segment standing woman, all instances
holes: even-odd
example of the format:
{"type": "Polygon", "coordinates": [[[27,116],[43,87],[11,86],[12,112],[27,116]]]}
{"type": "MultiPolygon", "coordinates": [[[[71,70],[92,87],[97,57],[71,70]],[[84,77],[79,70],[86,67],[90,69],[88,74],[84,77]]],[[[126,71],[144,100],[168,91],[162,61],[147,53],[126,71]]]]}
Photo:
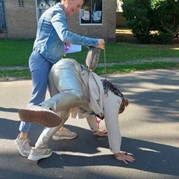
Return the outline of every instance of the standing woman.
{"type": "MultiPolygon", "coordinates": [[[[67,43],[77,44],[85,46],[92,46],[103,49],[105,43],[103,39],[99,39],[91,38],[79,35],[72,32],[68,31],[67,20],[67,16],[72,16],[76,12],[78,12],[83,4],[83,0],[61,0],[61,4],[60,2],[45,11],[41,16],[39,20],[37,29],[36,38],[34,42],[33,50],[29,58],[29,67],[31,72],[32,80],[32,94],[31,99],[28,105],[37,105],[43,101],[44,101],[46,93],[48,82],[48,78],[49,72],[53,64],[60,60],[64,54],[64,44],[67,43]]],[[[22,156],[26,157],[30,154],[31,147],[29,143],[28,134],[32,123],[21,122],[19,128],[20,133],[18,135],[15,141],[17,145],[19,151],[22,156]]]]}

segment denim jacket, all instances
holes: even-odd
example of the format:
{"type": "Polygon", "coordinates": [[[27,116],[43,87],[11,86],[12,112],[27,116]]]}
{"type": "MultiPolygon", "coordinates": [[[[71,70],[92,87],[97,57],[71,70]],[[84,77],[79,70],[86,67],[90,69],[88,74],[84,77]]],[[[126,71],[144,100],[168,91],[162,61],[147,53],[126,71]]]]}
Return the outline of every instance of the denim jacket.
{"type": "Polygon", "coordinates": [[[98,45],[98,40],[94,38],[90,38],[78,35],[69,31],[68,32],[67,19],[65,12],[61,3],[57,3],[56,5],[50,8],[43,13],[39,20],[38,25],[36,37],[36,39],[34,43],[33,50],[38,52],[49,61],[53,64],[60,60],[61,58],[64,54],[64,43],[66,42],[74,44],[90,46],[94,46],[98,45]]]}

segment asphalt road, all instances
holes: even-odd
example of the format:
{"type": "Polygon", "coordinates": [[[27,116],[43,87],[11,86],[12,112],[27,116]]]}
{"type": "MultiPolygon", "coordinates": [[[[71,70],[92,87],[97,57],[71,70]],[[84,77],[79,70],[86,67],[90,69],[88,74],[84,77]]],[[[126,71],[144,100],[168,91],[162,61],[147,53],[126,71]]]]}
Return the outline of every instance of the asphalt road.
{"type": "MultiPolygon", "coordinates": [[[[20,81],[0,82],[0,179],[25,179],[38,179],[42,178],[45,179],[52,178],[56,179],[60,178],[67,179],[179,179],[179,70],[154,70],[125,74],[109,75],[108,79],[117,85],[130,101],[130,104],[124,113],[119,117],[121,130],[123,138],[122,149],[134,154],[136,161],[127,165],[114,159],[108,147],[108,143],[107,138],[97,138],[92,135],[85,119],[69,119],[65,125],[73,131],[78,133],[79,137],[73,140],[51,141],[49,145],[54,152],[50,158],[42,160],[38,162],[32,162],[23,157],[19,154],[14,141],[18,133],[18,127],[20,122],[17,113],[18,109],[26,106],[30,97],[31,89],[31,81],[20,81]]],[[[43,127],[33,123],[29,137],[33,146],[43,127]]],[[[105,127],[103,120],[100,124],[101,128],[105,127]]]]}

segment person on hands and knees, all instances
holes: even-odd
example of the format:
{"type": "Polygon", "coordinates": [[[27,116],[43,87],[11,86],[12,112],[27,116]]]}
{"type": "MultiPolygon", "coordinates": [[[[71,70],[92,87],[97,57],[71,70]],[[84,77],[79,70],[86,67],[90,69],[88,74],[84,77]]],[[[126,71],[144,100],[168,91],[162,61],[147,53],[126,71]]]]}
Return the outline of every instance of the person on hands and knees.
{"type": "Polygon", "coordinates": [[[107,134],[109,143],[109,147],[114,155],[115,159],[116,159],[125,163],[132,162],[135,160],[133,156],[128,153],[121,150],[121,146],[122,138],[121,136],[118,118],[119,114],[123,112],[125,108],[128,104],[128,100],[124,98],[123,94],[113,84],[99,76],[95,73],[81,65],[75,60],[66,58],[61,60],[54,64],[50,72],[49,77],[49,87],[50,91],[54,94],[50,99],[44,101],[37,107],[26,109],[19,109],[19,115],[21,120],[27,122],[37,122],[43,125],[46,125],[46,127],[41,134],[36,143],[34,149],[33,147],[28,158],[30,160],[38,160],[49,157],[52,153],[48,146],[49,141],[59,128],[63,125],[70,115],[72,117],[81,116],[82,118],[86,117],[89,124],[91,128],[94,133],[98,133],[98,129],[96,121],[96,115],[102,119],[104,118],[107,131],[107,134]]]}

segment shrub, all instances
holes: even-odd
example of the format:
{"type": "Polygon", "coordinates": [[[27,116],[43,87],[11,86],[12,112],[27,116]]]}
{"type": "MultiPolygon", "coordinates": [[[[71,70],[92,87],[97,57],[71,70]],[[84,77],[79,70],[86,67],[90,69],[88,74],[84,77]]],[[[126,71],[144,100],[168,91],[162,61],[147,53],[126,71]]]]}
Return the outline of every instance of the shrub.
{"type": "Polygon", "coordinates": [[[126,18],[127,22],[127,26],[131,29],[133,33],[135,38],[141,43],[149,43],[157,41],[157,42],[166,43],[170,42],[173,38],[177,36],[179,31],[179,12],[179,1],[177,0],[123,0],[123,6],[122,4],[123,12],[123,16],[126,18]],[[153,36],[151,32],[154,30],[158,32],[154,35],[153,36]]]}

